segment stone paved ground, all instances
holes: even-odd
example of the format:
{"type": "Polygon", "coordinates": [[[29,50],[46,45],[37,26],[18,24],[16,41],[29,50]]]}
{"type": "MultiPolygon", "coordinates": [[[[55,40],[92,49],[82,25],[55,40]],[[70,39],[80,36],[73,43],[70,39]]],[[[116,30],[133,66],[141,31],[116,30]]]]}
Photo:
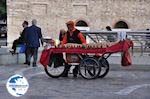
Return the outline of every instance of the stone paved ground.
{"type": "Polygon", "coordinates": [[[150,99],[150,71],[150,67],[148,66],[133,66],[124,68],[120,66],[116,65],[112,65],[108,74],[105,78],[101,79],[90,80],[86,80],[79,76],[79,77],[75,79],[70,75],[69,74],[69,78],[59,78],[57,79],[49,78],[45,73],[42,66],[40,64],[39,66],[35,68],[31,67],[26,67],[28,66],[20,64],[18,65],[10,65],[0,66],[0,99],[16,99],[15,97],[11,96],[7,91],[6,87],[6,82],[11,75],[18,74],[22,75],[27,78],[27,79],[29,83],[29,88],[26,94],[23,96],[17,99],[150,99]]]}

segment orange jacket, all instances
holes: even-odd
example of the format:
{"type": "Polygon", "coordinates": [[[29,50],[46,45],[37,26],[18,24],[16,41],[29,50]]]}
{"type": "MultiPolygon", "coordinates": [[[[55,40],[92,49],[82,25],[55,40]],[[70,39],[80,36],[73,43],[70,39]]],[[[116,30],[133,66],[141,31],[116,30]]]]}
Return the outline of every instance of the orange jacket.
{"type": "MultiPolygon", "coordinates": [[[[78,34],[78,38],[81,40],[82,44],[86,44],[86,40],[82,33],[81,32],[78,34]]],[[[67,35],[66,33],[61,43],[62,44],[66,44],[67,42],[67,35]]],[[[72,33],[69,34],[72,35],[72,33]]]]}

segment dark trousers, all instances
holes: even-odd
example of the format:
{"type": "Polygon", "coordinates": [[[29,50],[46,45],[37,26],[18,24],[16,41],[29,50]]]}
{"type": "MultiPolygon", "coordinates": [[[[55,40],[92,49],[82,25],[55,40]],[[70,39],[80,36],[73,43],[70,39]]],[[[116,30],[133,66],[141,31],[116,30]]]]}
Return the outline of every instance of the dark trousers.
{"type": "Polygon", "coordinates": [[[18,44],[23,44],[22,41],[21,43],[19,39],[17,39],[13,41],[12,50],[13,48],[14,52],[16,52],[16,48],[18,44]]]}
{"type": "Polygon", "coordinates": [[[38,56],[38,48],[36,48],[28,47],[27,50],[27,61],[29,64],[33,55],[33,64],[36,64],[38,56]]]}
{"type": "MultiPolygon", "coordinates": [[[[18,44],[24,44],[21,40],[17,39],[13,41],[12,50],[13,48],[14,53],[16,53],[16,48],[18,44]]],[[[25,51],[25,63],[27,63],[27,48],[25,51]]]]}
{"type": "MultiPolygon", "coordinates": [[[[77,75],[78,74],[79,66],[80,65],[76,65],[74,69],[73,70],[73,75],[77,75]]],[[[66,65],[65,69],[65,73],[69,74],[68,73],[71,67],[71,65],[66,65]]]]}
{"type": "Polygon", "coordinates": [[[28,61],[27,54],[27,49],[26,47],[25,54],[25,63],[29,62],[28,61]]]}

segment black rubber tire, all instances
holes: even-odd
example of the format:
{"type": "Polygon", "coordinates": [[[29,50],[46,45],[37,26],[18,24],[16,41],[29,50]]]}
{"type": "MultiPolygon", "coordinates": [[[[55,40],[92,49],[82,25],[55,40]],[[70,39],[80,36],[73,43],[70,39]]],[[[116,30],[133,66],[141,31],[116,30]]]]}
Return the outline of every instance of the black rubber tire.
{"type": "Polygon", "coordinates": [[[52,77],[52,78],[58,78],[61,77],[65,71],[65,66],[66,64],[64,59],[62,59],[62,65],[59,65],[60,61],[57,60],[57,58],[55,56],[51,57],[51,60],[49,61],[49,65],[44,68],[45,71],[46,73],[49,77],[52,77]],[[60,72],[60,73],[57,74],[54,74],[54,71],[57,71],[58,69],[62,69],[60,72]],[[54,65],[54,64],[56,64],[54,65]],[[52,70],[54,70],[52,71],[52,70]],[[56,65],[56,66],[55,66],[56,65]]]}
{"type": "Polygon", "coordinates": [[[97,59],[96,59],[92,57],[84,57],[86,58],[82,59],[79,65],[79,73],[83,78],[88,79],[94,79],[98,77],[101,71],[101,67],[100,67],[98,62],[97,59]]]}
{"type": "Polygon", "coordinates": [[[101,56],[98,60],[99,64],[101,68],[101,73],[99,74],[99,78],[104,78],[108,73],[110,68],[109,67],[109,63],[106,58],[102,57],[101,56]]]}

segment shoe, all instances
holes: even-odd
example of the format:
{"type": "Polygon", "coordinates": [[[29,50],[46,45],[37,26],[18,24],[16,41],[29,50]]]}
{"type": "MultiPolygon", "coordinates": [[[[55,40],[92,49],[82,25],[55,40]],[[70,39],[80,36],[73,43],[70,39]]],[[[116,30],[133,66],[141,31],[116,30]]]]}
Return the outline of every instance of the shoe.
{"type": "Polygon", "coordinates": [[[77,78],[78,70],[76,66],[73,70],[73,77],[76,78],[77,78]]]}
{"type": "Polygon", "coordinates": [[[33,65],[33,67],[37,67],[37,65],[33,65]]]}
{"type": "Polygon", "coordinates": [[[70,69],[71,66],[67,64],[65,64],[66,68],[65,66],[65,70],[61,77],[68,77],[68,73],[70,69]]]}
{"type": "Polygon", "coordinates": [[[26,61],[24,64],[28,64],[26,61]]]}
{"type": "Polygon", "coordinates": [[[68,77],[68,71],[70,70],[66,69],[65,70],[61,77],[68,77]]]}
{"type": "Polygon", "coordinates": [[[27,65],[30,66],[30,62],[27,62],[27,65]]]}
{"type": "Polygon", "coordinates": [[[32,63],[34,64],[31,66],[36,67],[37,67],[36,63],[32,63]]]}
{"type": "Polygon", "coordinates": [[[77,78],[77,74],[73,74],[73,77],[76,78],[77,78]]]}
{"type": "Polygon", "coordinates": [[[13,56],[15,54],[14,50],[9,50],[9,51],[13,56]]]}
{"type": "Polygon", "coordinates": [[[64,73],[64,75],[63,73],[61,77],[68,77],[68,73],[64,73]]]}

